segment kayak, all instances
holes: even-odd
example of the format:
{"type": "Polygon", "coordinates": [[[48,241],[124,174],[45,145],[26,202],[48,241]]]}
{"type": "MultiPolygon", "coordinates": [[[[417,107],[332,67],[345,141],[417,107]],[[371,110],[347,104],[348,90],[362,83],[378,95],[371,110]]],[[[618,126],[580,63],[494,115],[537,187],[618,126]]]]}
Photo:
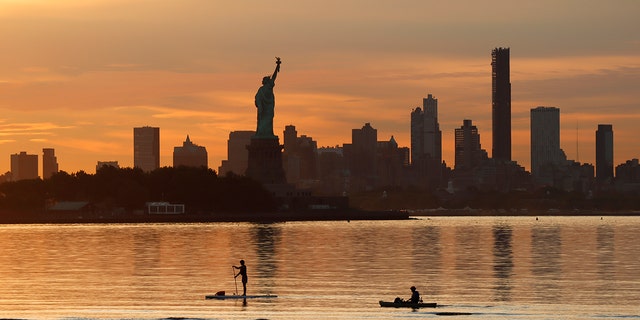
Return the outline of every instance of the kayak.
{"type": "Polygon", "coordinates": [[[247,296],[241,295],[222,295],[214,294],[212,295],[206,295],[205,298],[208,299],[226,300],[227,299],[245,299],[266,298],[277,298],[277,295],[273,295],[269,294],[265,295],[245,295],[247,296]]]}
{"type": "Polygon", "coordinates": [[[393,302],[379,301],[380,306],[383,307],[392,307],[399,308],[403,307],[416,308],[433,308],[437,307],[437,303],[434,302],[430,303],[418,302],[420,303],[414,303],[405,301],[399,302],[393,302]]]}

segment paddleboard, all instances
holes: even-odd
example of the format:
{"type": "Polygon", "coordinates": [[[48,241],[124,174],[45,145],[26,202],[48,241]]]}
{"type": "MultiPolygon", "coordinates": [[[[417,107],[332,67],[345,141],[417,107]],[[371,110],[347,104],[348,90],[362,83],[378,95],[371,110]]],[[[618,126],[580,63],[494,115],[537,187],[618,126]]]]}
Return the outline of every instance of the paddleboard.
{"type": "Polygon", "coordinates": [[[226,300],[227,299],[246,299],[267,298],[277,298],[277,295],[273,295],[269,294],[265,295],[245,295],[247,296],[241,295],[219,295],[213,294],[215,295],[206,295],[205,298],[208,299],[226,300]]]}

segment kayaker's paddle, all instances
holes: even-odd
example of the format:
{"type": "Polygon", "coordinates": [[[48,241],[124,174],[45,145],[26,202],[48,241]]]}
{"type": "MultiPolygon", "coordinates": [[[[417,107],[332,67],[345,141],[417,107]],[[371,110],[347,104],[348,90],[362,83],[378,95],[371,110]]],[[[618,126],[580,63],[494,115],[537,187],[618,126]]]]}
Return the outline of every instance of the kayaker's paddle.
{"type": "Polygon", "coordinates": [[[232,275],[234,276],[235,290],[234,294],[236,295],[238,294],[237,291],[238,291],[237,286],[237,280],[235,274],[234,268],[232,265],[232,275]]]}

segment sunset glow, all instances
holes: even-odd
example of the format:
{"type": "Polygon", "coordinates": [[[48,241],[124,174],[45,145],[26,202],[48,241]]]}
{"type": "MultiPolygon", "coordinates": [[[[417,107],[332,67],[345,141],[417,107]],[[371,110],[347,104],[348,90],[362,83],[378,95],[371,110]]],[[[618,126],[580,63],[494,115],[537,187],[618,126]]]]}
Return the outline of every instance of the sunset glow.
{"type": "Polygon", "coordinates": [[[95,172],[96,161],[118,161],[121,167],[133,166],[133,126],[160,126],[161,166],[171,166],[173,148],[182,144],[188,134],[195,144],[207,147],[210,167],[216,170],[226,156],[229,131],[255,129],[256,112],[253,99],[262,77],[273,72],[275,56],[283,57],[282,70],[277,79],[274,130],[281,140],[285,125],[294,124],[299,135],[311,136],[321,147],[351,143],[351,130],[369,123],[378,130],[378,140],[396,139],[400,146],[410,146],[410,113],[430,93],[437,99],[444,161],[453,168],[454,129],[460,127],[464,119],[472,119],[480,133],[482,147],[491,154],[491,50],[495,47],[510,47],[511,57],[513,160],[530,169],[529,111],[540,105],[560,108],[561,145],[570,160],[595,163],[595,133],[598,124],[612,124],[614,133],[614,166],[640,156],[638,133],[640,90],[640,1],[599,2],[595,1],[539,1],[532,3],[458,1],[450,2],[412,0],[388,2],[373,6],[367,1],[226,1],[22,0],[0,0],[0,57],[0,174],[10,170],[10,155],[22,151],[42,157],[42,148],[54,148],[61,170],[95,172]]]}

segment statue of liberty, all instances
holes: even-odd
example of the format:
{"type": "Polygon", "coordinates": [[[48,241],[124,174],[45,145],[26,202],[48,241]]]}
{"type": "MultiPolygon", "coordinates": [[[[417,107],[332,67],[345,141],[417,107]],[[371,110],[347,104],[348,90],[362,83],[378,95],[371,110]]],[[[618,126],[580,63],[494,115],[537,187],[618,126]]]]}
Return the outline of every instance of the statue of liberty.
{"type": "Polygon", "coordinates": [[[273,124],[275,104],[275,98],[273,90],[276,78],[280,68],[281,61],[279,57],[276,57],[276,67],[272,76],[265,76],[262,81],[262,85],[258,90],[255,96],[255,105],[257,109],[257,127],[255,137],[258,138],[274,138],[276,137],[273,132],[273,124]]]}

